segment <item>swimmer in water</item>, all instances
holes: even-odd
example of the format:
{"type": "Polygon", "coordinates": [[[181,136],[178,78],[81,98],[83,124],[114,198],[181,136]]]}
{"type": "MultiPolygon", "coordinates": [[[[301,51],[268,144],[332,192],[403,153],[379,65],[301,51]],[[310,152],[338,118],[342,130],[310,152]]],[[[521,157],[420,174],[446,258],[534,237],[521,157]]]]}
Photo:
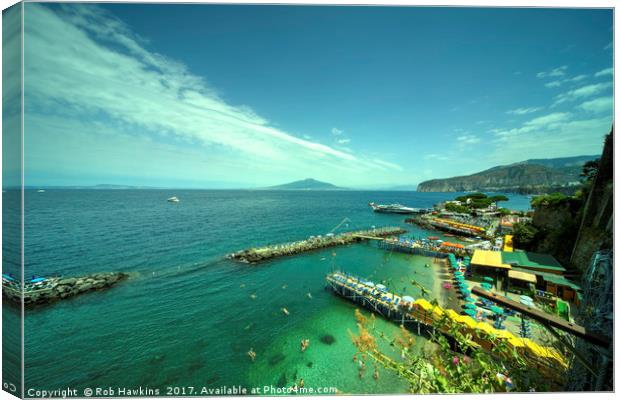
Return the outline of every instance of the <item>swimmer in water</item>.
{"type": "Polygon", "coordinates": [[[288,316],[290,314],[288,310],[286,308],[282,308],[281,310],[284,314],[288,316]]]}
{"type": "Polygon", "coordinates": [[[379,372],[377,366],[375,365],[373,376],[374,379],[377,380],[379,379],[379,372]]]}
{"type": "Polygon", "coordinates": [[[304,388],[304,382],[303,378],[300,378],[299,385],[300,388],[304,388]]]}
{"type": "Polygon", "coordinates": [[[247,353],[247,354],[250,358],[252,362],[254,362],[256,357],[256,353],[254,351],[252,347],[247,353]]]}

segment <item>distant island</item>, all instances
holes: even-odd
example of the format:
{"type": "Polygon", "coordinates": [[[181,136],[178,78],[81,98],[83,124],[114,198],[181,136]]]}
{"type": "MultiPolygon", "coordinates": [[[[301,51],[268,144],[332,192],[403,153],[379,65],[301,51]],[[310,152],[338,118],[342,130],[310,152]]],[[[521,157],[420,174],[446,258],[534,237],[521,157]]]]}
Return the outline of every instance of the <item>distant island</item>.
{"type": "Polygon", "coordinates": [[[347,188],[339,187],[329,183],[320,181],[313,179],[310,178],[306,179],[275,186],[271,186],[263,189],[274,190],[348,190],[347,188]]]}
{"type": "Polygon", "coordinates": [[[419,184],[417,190],[421,192],[459,192],[476,191],[499,192],[509,192],[527,194],[536,194],[552,192],[572,192],[579,183],[583,165],[588,161],[595,160],[599,156],[576,156],[570,157],[547,159],[532,159],[508,165],[495,167],[474,174],[443,179],[436,179],[425,181],[419,184]]]}

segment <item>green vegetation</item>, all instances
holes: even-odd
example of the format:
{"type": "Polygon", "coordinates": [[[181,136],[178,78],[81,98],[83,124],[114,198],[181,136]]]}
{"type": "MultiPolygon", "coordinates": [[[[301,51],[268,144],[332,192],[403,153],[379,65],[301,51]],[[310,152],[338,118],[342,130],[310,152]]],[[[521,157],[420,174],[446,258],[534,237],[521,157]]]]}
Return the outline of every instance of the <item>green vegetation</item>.
{"type": "Polygon", "coordinates": [[[467,207],[460,205],[459,205],[452,203],[447,203],[444,208],[448,211],[458,213],[469,213],[470,209],[467,207]]]}
{"type": "Polygon", "coordinates": [[[517,248],[527,250],[532,248],[536,243],[536,238],[539,232],[539,230],[530,222],[523,223],[515,223],[513,227],[513,246],[517,248]]]}
{"type": "Polygon", "coordinates": [[[531,202],[532,207],[535,209],[541,206],[554,206],[558,205],[565,204],[570,200],[571,196],[567,196],[561,193],[556,192],[548,195],[543,195],[534,197],[531,202]]]}
{"type": "Polygon", "coordinates": [[[474,210],[488,208],[491,204],[509,200],[507,196],[502,195],[488,196],[484,193],[476,192],[456,197],[455,200],[461,202],[463,205],[450,204],[446,204],[446,210],[449,211],[461,213],[469,213],[474,210]]]}
{"type": "Polygon", "coordinates": [[[438,330],[445,329],[456,341],[452,346],[443,334],[432,335],[431,340],[435,345],[436,351],[419,353],[411,351],[415,343],[415,338],[403,325],[397,337],[388,338],[381,332],[376,332],[374,313],[369,319],[356,309],[358,333],[350,332],[352,340],[358,351],[355,357],[361,359],[360,378],[364,377],[366,362],[374,363],[376,369],[378,365],[395,372],[409,383],[411,393],[482,393],[515,391],[520,392],[557,390],[564,378],[560,370],[549,369],[546,376],[534,366],[533,361],[510,349],[505,339],[481,332],[478,335],[487,335],[487,339],[493,343],[492,350],[488,352],[474,345],[470,335],[466,335],[446,316],[435,324],[438,330]],[[384,341],[400,351],[402,359],[398,360],[385,355],[380,349],[380,341],[384,341]],[[509,376],[511,383],[505,382],[509,376]]]}

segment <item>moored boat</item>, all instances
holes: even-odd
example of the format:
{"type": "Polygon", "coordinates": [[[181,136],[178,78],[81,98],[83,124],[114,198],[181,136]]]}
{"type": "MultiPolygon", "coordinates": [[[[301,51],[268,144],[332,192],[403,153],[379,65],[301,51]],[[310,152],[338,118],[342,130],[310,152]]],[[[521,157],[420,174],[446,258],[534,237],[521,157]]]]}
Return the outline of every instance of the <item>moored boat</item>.
{"type": "Polygon", "coordinates": [[[167,199],[168,202],[177,203],[180,201],[176,196],[174,196],[167,199]]]}
{"type": "Polygon", "coordinates": [[[408,214],[412,214],[425,213],[429,211],[428,209],[417,208],[407,207],[403,205],[397,203],[386,205],[377,204],[373,202],[370,202],[369,205],[375,212],[389,213],[408,214]]]}

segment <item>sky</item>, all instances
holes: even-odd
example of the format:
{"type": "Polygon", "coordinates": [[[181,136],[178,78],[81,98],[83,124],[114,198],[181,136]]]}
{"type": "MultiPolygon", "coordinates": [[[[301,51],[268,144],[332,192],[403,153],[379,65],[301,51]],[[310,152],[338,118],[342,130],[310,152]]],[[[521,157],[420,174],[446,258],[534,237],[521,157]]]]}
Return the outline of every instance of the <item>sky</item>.
{"type": "Polygon", "coordinates": [[[109,184],[209,188],[263,187],[311,177],[349,188],[375,188],[416,184],[425,180],[466,174],[527,159],[597,154],[602,151],[603,137],[610,129],[613,116],[613,23],[611,10],[362,7],[94,4],[68,5],[26,3],[25,8],[25,119],[25,185],[74,185],[109,184]]]}

